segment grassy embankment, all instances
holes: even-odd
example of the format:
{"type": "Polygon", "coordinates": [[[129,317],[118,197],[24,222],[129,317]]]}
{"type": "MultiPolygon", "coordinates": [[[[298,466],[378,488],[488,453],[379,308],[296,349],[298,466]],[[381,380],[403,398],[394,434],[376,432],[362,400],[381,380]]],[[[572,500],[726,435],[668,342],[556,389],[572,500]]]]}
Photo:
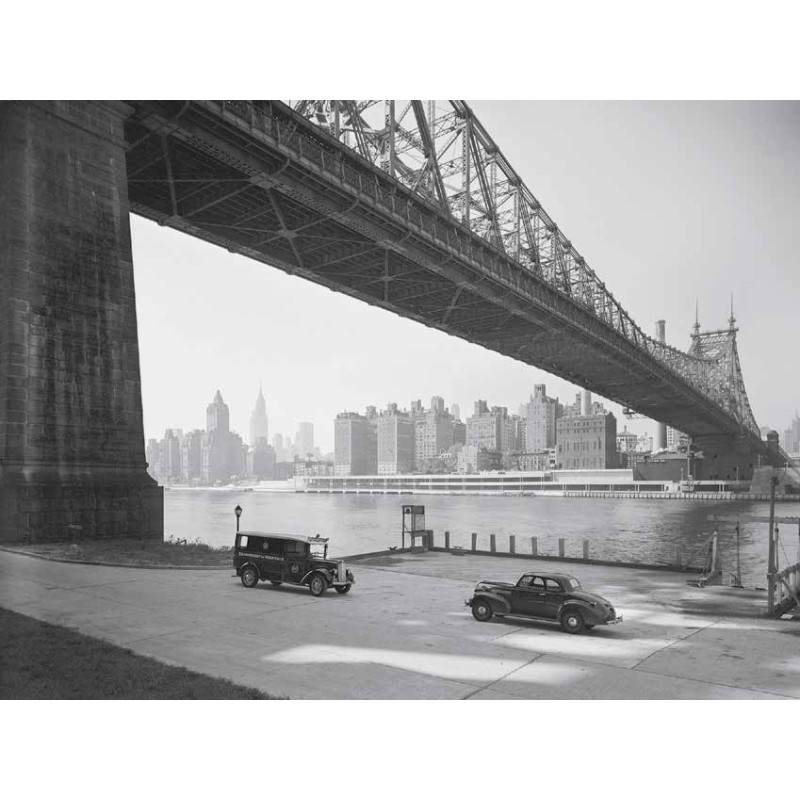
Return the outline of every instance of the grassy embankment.
{"type": "Polygon", "coordinates": [[[164,542],[142,539],[103,539],[77,541],[73,543],[65,542],[40,543],[23,545],[13,548],[26,552],[34,553],[56,559],[64,559],[89,562],[100,562],[123,565],[158,566],[177,566],[232,567],[232,547],[215,548],[199,543],[187,543],[181,539],[179,543],[171,539],[164,542]]]}
{"type": "Polygon", "coordinates": [[[150,658],[68,629],[46,623],[0,608],[0,699],[224,699],[276,699],[259,691],[179,667],[168,666],[150,658]]]}

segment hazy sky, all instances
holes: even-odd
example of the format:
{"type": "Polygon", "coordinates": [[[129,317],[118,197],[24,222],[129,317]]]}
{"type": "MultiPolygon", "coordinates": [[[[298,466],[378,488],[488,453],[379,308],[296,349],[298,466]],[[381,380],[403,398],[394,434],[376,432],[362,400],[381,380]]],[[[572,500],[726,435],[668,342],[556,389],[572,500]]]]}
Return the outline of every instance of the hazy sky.
{"type": "MultiPolygon", "coordinates": [[[[782,432],[800,405],[800,103],[746,102],[468,102],[545,209],[645,332],[652,334],[656,319],[665,318],[668,342],[686,350],[697,300],[702,328],[726,327],[732,291],[739,332],[738,347],[749,397],[757,422],[782,432]]],[[[205,409],[218,388],[231,409],[231,427],[249,439],[249,417],[262,381],[271,431],[295,436],[298,421],[314,422],[316,442],[324,451],[333,450],[333,419],[338,412],[421,399],[426,406],[434,393],[459,404],[464,418],[478,397],[515,413],[539,381],[547,384],[548,393],[569,402],[579,388],[536,369],[132,215],[132,225],[146,437],[162,437],[166,427],[205,428],[205,409]]],[[[615,404],[606,403],[631,430],[655,433],[654,422],[624,420],[615,404]]]]}

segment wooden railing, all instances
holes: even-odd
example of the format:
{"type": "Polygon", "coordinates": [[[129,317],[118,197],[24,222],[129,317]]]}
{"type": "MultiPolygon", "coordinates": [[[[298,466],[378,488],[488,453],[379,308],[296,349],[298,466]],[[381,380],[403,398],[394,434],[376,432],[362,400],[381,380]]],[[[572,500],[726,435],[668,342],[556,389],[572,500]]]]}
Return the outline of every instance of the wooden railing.
{"type": "Polygon", "coordinates": [[[770,585],[768,589],[770,596],[771,615],[780,616],[796,606],[800,606],[800,563],[796,563],[769,577],[770,585]]]}

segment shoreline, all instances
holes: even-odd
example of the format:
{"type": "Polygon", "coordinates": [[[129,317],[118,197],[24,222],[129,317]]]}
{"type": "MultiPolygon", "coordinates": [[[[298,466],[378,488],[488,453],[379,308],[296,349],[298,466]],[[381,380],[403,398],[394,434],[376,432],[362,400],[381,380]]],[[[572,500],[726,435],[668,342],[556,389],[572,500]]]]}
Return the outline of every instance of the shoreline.
{"type": "MultiPolygon", "coordinates": [[[[406,489],[384,488],[280,488],[230,485],[217,487],[205,486],[166,485],[162,487],[165,491],[176,491],[180,492],[201,491],[236,493],[280,494],[347,495],[378,495],[401,496],[405,495],[438,496],[533,497],[553,497],[563,499],[588,499],[679,500],[699,500],[715,502],[770,502],[770,495],[758,493],[697,491],[692,492],[664,491],[589,490],[566,488],[542,490],[525,489],[521,490],[503,489],[468,489],[410,488],[406,489]]],[[[800,503],[800,495],[775,495],[775,503],[800,503]]]]}

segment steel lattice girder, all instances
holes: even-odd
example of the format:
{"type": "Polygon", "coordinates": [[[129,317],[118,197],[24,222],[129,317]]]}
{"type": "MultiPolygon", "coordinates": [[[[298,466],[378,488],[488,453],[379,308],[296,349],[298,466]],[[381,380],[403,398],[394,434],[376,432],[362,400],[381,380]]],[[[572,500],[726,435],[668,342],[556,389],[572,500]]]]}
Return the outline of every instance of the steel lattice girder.
{"type": "Polygon", "coordinates": [[[753,434],[759,430],[749,406],[739,370],[730,368],[733,358],[727,347],[722,352],[684,353],[645,335],[602,283],[521,180],[465,101],[313,101],[293,101],[295,110],[322,127],[409,188],[441,206],[444,211],[469,226],[473,233],[500,247],[508,255],[584,307],[719,403],[753,434]],[[732,407],[730,397],[737,398],[732,407]]]}
{"type": "Polygon", "coordinates": [[[586,343],[610,372],[625,364],[624,373],[608,377],[607,386],[635,385],[644,375],[670,397],[641,399],[639,410],[664,419],[666,403],[698,407],[716,430],[753,432],[752,415],[731,407],[730,397],[746,402],[743,383],[731,393],[720,380],[723,373],[731,375],[718,356],[689,355],[645,336],[570,244],[513,171],[465,103],[454,100],[443,114],[436,102],[303,101],[296,108],[312,121],[311,125],[277,101],[131,102],[136,114],[126,127],[131,143],[128,155],[132,209],[143,215],[315,281],[537,365],[634,408],[638,399],[603,389],[603,380],[568,365],[571,356],[557,339],[568,332],[586,343]],[[527,318],[541,327],[544,307],[552,335],[538,334],[533,349],[510,335],[493,343],[477,320],[471,328],[461,310],[460,291],[468,291],[472,304],[484,304],[487,319],[498,316],[491,304],[503,306],[516,324],[527,318]],[[393,305],[387,289],[392,281],[425,269],[413,307],[393,305]],[[377,108],[385,109],[383,129],[367,125],[367,115],[377,108]],[[462,185],[453,192],[453,175],[462,185]]]}

